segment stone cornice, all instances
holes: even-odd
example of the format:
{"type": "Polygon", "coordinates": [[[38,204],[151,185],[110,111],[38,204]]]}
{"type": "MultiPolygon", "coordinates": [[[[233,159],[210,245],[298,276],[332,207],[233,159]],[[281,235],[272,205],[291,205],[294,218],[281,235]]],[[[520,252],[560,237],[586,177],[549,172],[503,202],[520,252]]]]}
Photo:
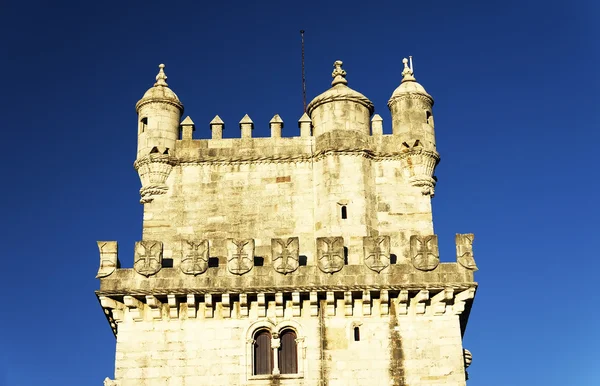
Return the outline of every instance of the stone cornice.
{"type": "Polygon", "coordinates": [[[293,156],[287,155],[282,156],[278,155],[254,157],[250,156],[246,157],[208,158],[201,159],[188,157],[176,159],[173,164],[188,165],[200,165],[211,164],[224,165],[250,163],[294,163],[320,161],[325,156],[333,155],[338,156],[342,155],[351,156],[359,156],[378,161],[382,161],[401,160],[414,155],[426,155],[431,157],[436,160],[436,165],[440,159],[438,152],[422,149],[413,149],[405,151],[391,152],[379,152],[367,149],[356,148],[328,149],[316,153],[293,156]]]}
{"type": "Polygon", "coordinates": [[[434,102],[433,98],[431,96],[419,93],[413,92],[409,93],[405,93],[398,95],[392,97],[388,102],[388,108],[391,108],[392,105],[395,101],[403,99],[415,99],[424,101],[428,103],[432,106],[433,106],[434,102]]]}
{"type": "Polygon", "coordinates": [[[180,109],[181,113],[183,113],[184,109],[184,107],[182,103],[178,101],[172,99],[160,98],[144,98],[139,101],[136,104],[135,108],[137,113],[141,107],[147,104],[152,103],[161,103],[171,105],[180,109]]]}

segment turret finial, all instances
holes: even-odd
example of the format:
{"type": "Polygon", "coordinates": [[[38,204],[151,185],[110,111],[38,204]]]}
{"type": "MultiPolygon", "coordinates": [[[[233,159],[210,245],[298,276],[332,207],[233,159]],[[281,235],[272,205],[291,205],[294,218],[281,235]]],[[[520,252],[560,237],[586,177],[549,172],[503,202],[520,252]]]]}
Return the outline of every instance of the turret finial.
{"type": "Polygon", "coordinates": [[[414,76],[414,74],[412,68],[408,66],[409,60],[405,57],[402,61],[404,65],[404,68],[402,72],[403,77],[402,82],[409,81],[414,81],[416,80],[414,76]]]}
{"type": "Polygon", "coordinates": [[[342,69],[343,62],[340,60],[336,60],[334,63],[334,70],[332,73],[332,77],[334,78],[332,82],[332,86],[335,86],[339,84],[347,85],[347,80],[345,79],[346,73],[346,71],[342,69]]]}
{"type": "Polygon", "coordinates": [[[165,66],[164,64],[160,64],[159,67],[159,72],[156,77],[156,83],[153,85],[156,86],[168,86],[168,84],[166,82],[167,77],[164,71],[165,66]]]}

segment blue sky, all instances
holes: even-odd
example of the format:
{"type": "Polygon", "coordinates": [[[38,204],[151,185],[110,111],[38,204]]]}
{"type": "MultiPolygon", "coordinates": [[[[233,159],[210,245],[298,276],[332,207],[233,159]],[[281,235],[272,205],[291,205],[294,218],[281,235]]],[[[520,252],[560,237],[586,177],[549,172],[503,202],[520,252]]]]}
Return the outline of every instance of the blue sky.
{"type": "Polygon", "coordinates": [[[598,3],[591,1],[415,1],[411,2],[305,1],[142,2],[133,0],[120,2],[0,1],[1,75],[0,111],[3,149],[1,201],[3,274],[0,285],[4,298],[0,352],[0,385],[99,385],[105,376],[113,376],[115,341],[95,297],[98,256],[95,240],[119,240],[122,264],[131,267],[133,243],[140,238],[142,206],[138,202],[139,179],[132,166],[136,149],[135,103],[153,83],[159,63],[165,62],[170,87],[178,94],[197,127],[196,138],[209,137],[209,121],[218,113],[225,122],[225,137],[239,137],[238,121],[247,113],[255,121],[255,136],[268,136],[268,120],[278,112],[285,122],[284,136],[298,135],[297,122],[302,113],[299,30],[306,29],[306,65],[308,100],[329,87],[333,60],[343,59],[349,85],[369,97],[384,120],[384,132],[392,131],[386,102],[401,78],[403,56],[413,55],[416,78],[435,99],[436,136],[442,159],[436,174],[440,178],[433,203],[435,227],[444,261],[454,259],[454,233],[475,232],[476,279],[480,284],[464,343],[473,352],[470,386],[539,385],[600,385],[598,311],[594,298],[598,268],[598,194],[597,149],[599,140],[598,3]]]}

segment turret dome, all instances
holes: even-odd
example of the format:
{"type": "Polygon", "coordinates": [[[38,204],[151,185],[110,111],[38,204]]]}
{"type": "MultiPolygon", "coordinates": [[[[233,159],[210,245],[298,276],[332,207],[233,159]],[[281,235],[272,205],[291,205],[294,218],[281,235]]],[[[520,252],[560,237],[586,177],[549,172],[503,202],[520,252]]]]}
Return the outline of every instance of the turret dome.
{"type": "Polygon", "coordinates": [[[420,94],[431,100],[430,101],[433,106],[433,98],[426,91],[422,85],[417,82],[412,69],[408,65],[408,59],[403,58],[404,68],[402,72],[403,78],[400,85],[395,89],[388,103],[388,106],[394,100],[407,94],[420,94]]]}
{"type": "Polygon", "coordinates": [[[176,94],[169,88],[166,82],[167,77],[164,71],[165,65],[160,63],[159,68],[159,72],[156,77],[156,81],[152,88],[147,90],[141,99],[136,103],[136,111],[143,105],[150,102],[165,102],[174,105],[183,111],[183,105],[176,94]]]}
{"type": "Polygon", "coordinates": [[[371,115],[374,111],[374,105],[366,96],[352,89],[347,86],[348,81],[345,79],[346,71],[342,69],[343,61],[337,60],[334,64],[334,70],[332,74],[333,79],[331,88],[314,98],[307,107],[307,112],[311,117],[313,112],[317,107],[326,103],[338,101],[345,101],[357,103],[367,108],[371,115]]]}

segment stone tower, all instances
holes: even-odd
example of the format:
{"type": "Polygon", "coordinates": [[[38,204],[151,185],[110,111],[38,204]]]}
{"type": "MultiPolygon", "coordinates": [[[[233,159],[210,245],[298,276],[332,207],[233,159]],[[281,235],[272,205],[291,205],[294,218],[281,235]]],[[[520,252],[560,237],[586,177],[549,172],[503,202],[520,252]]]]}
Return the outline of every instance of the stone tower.
{"type": "Polygon", "coordinates": [[[299,137],[280,137],[284,122],[278,114],[270,122],[271,138],[252,138],[254,123],[248,115],[241,118],[239,139],[223,139],[224,122],[217,116],[210,122],[211,140],[192,140],[195,125],[189,116],[181,122],[183,106],[175,93],[169,89],[162,64],[156,82],[136,105],[138,116],[138,150],[134,166],[141,178],[141,202],[144,206],[142,237],[135,245],[133,268],[121,268],[115,241],[99,241],[100,258],[98,298],[116,338],[116,367],[114,380],[105,379],[105,385],[133,386],[196,385],[303,385],[307,386],[362,385],[465,385],[471,354],[461,344],[475,292],[472,234],[456,234],[457,262],[440,263],[437,238],[433,230],[431,203],[436,181],[434,171],[439,158],[435,143],[431,97],[417,81],[406,59],[402,79],[389,101],[393,134],[383,135],[383,121],[368,98],[349,87],[341,60],[334,63],[332,87],[312,100],[298,122],[299,137]]]}

